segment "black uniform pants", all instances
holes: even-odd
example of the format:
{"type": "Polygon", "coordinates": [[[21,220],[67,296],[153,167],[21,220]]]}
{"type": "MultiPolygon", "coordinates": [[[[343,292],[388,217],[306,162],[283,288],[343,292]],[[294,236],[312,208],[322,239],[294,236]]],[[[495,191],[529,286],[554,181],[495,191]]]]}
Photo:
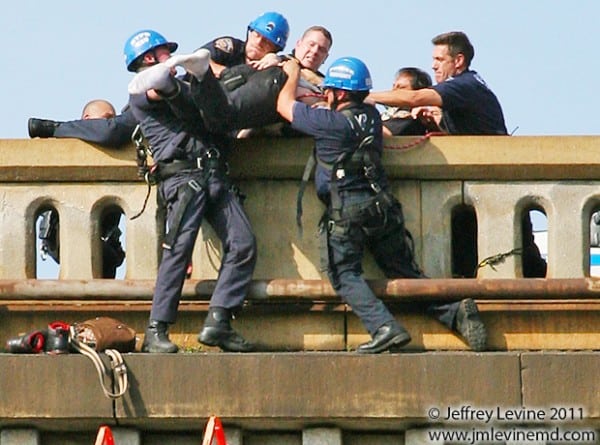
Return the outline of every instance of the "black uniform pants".
{"type": "MultiPolygon", "coordinates": [[[[329,223],[330,228],[327,239],[329,258],[328,274],[333,287],[344,300],[349,304],[371,334],[384,324],[394,320],[393,316],[381,301],[373,293],[362,276],[362,263],[365,247],[371,251],[376,262],[387,278],[427,278],[420,270],[414,260],[412,247],[405,228],[402,209],[399,202],[388,208],[382,209],[381,213],[359,218],[353,221],[351,209],[367,208],[373,200],[373,192],[366,191],[344,191],[340,192],[345,222],[340,225],[335,222],[329,223]]],[[[428,309],[428,313],[449,328],[454,330],[459,301],[441,305],[431,305],[428,309]]]]}
{"type": "MultiPolygon", "coordinates": [[[[251,229],[250,223],[235,193],[231,192],[229,182],[218,176],[211,176],[206,186],[196,191],[187,206],[171,249],[163,249],[157,277],[150,318],[169,323],[175,322],[176,316],[186,272],[203,218],[209,222],[222,243],[222,258],[215,289],[210,301],[210,306],[232,309],[241,307],[247,294],[256,262],[256,241],[251,229]]],[[[176,175],[161,182],[159,186],[167,207],[167,234],[185,188],[190,180],[199,178],[197,174],[180,172],[176,175]]]]}

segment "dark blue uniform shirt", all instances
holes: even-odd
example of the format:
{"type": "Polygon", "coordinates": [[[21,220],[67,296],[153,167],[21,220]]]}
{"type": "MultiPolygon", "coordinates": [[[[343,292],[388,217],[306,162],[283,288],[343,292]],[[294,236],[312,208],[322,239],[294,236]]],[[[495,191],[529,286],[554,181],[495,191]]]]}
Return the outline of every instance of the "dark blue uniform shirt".
{"type": "Polygon", "coordinates": [[[502,110],[499,101],[483,80],[475,71],[467,70],[432,87],[436,91],[440,94],[443,102],[442,108],[443,112],[442,127],[451,134],[470,135],[506,135],[507,133],[502,110]]]}
{"type": "Polygon", "coordinates": [[[77,138],[85,141],[95,143],[107,147],[120,147],[131,142],[131,136],[137,124],[137,122],[130,109],[127,106],[121,113],[113,118],[103,119],[84,119],[62,122],[55,130],[54,137],[61,138],[77,138]]]}
{"type": "Polygon", "coordinates": [[[149,101],[145,93],[130,96],[129,103],[134,116],[139,121],[145,137],[152,148],[152,156],[155,161],[190,160],[200,156],[207,140],[208,136],[195,107],[189,95],[189,84],[179,81],[181,92],[175,97],[167,101],[149,101]]]}
{"type": "MultiPolygon", "coordinates": [[[[319,159],[328,164],[333,164],[343,153],[352,152],[357,148],[359,141],[347,117],[340,112],[322,108],[312,108],[304,103],[294,102],[292,128],[305,134],[314,137],[316,154],[319,159]]],[[[368,113],[368,117],[373,117],[375,124],[372,129],[375,138],[373,144],[378,156],[381,157],[383,150],[382,127],[380,115],[376,108],[369,105],[362,104],[354,108],[359,113],[368,113]]],[[[317,163],[315,178],[317,194],[321,200],[327,202],[329,198],[331,171],[317,163]]],[[[370,189],[370,185],[365,177],[357,172],[346,172],[346,176],[339,183],[339,190],[370,189]]],[[[385,187],[387,183],[384,172],[381,170],[378,182],[380,186],[385,187]]]]}

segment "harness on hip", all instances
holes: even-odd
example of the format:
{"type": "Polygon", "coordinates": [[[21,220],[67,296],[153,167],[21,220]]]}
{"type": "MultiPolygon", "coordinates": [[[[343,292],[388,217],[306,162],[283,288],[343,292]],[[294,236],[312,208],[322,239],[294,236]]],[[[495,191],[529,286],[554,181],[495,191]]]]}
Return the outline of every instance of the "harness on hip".
{"type": "MultiPolygon", "coordinates": [[[[138,171],[138,177],[146,182],[148,187],[142,208],[137,214],[130,218],[132,221],[143,214],[147,205],[152,185],[156,185],[161,181],[169,178],[183,170],[200,170],[204,172],[200,180],[194,180],[195,183],[200,184],[201,188],[205,186],[209,176],[215,171],[221,169],[228,172],[228,165],[221,157],[221,153],[216,147],[212,146],[203,150],[201,156],[191,159],[175,159],[167,161],[158,161],[151,165],[148,165],[148,157],[153,155],[152,148],[145,138],[139,125],[137,125],[132,135],[132,141],[136,147],[136,160],[138,171]]],[[[184,146],[191,140],[189,135],[180,142],[179,146],[184,146]]]]}
{"type": "MultiPolygon", "coordinates": [[[[168,232],[164,237],[162,247],[166,249],[171,249],[177,237],[182,220],[186,210],[194,195],[207,187],[209,178],[219,171],[228,172],[228,166],[222,157],[219,149],[214,146],[205,147],[199,157],[188,159],[176,159],[165,161],[158,161],[148,166],[147,159],[148,155],[152,155],[152,150],[143,135],[138,124],[132,135],[132,140],[136,147],[138,172],[138,176],[144,179],[148,186],[148,190],[141,211],[132,217],[132,220],[140,216],[145,210],[152,186],[175,175],[180,172],[186,170],[196,173],[194,177],[179,187],[179,202],[169,226],[168,232]]],[[[190,135],[181,141],[179,145],[183,147],[190,141],[190,135]]]]}
{"type": "MultiPolygon", "coordinates": [[[[330,183],[330,202],[329,217],[335,222],[347,218],[353,219],[352,209],[343,210],[338,183],[349,174],[362,175],[368,182],[375,195],[371,203],[379,214],[394,203],[394,199],[379,183],[381,170],[380,159],[373,145],[374,139],[373,130],[374,124],[373,119],[363,112],[357,113],[358,110],[351,107],[340,111],[349,122],[358,142],[354,149],[344,152],[332,163],[325,162],[313,151],[306,164],[297,197],[297,205],[296,220],[300,235],[302,232],[302,200],[304,192],[312,171],[317,164],[331,172],[330,183]]],[[[362,213],[365,209],[356,209],[362,213]]]]}
{"type": "Polygon", "coordinates": [[[152,156],[152,150],[142,132],[139,123],[135,128],[131,136],[131,140],[134,144],[136,148],[136,156],[137,174],[139,178],[144,180],[147,184],[147,191],[141,210],[129,219],[133,220],[142,215],[145,210],[150,195],[152,183],[151,183],[149,174],[151,169],[148,165],[148,156],[152,156]]]}

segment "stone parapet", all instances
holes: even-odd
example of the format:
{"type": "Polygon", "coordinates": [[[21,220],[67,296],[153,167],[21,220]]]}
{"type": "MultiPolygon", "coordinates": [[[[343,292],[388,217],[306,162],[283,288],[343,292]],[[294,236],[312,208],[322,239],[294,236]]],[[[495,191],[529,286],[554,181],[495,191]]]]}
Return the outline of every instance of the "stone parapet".
{"type": "MultiPolygon", "coordinates": [[[[400,149],[415,142],[416,138],[388,138],[384,160],[394,193],[403,203],[407,226],[414,236],[417,257],[429,277],[452,277],[452,212],[458,205],[473,208],[477,219],[477,255],[480,259],[511,251],[521,245],[520,215],[533,208],[542,211],[548,216],[548,278],[576,278],[589,276],[590,216],[600,205],[600,145],[597,137],[445,137],[429,138],[407,149],[400,149]]],[[[61,261],[59,279],[91,279],[100,276],[98,222],[103,210],[117,205],[129,219],[141,208],[147,189],[136,177],[135,153],[132,146],[120,150],[101,148],[75,140],[44,140],[0,140],[0,192],[3,204],[0,210],[0,246],[0,279],[35,278],[37,256],[35,246],[35,218],[45,208],[54,207],[60,214],[61,261]]],[[[247,197],[245,205],[258,239],[259,257],[255,277],[259,279],[282,278],[320,279],[317,240],[314,234],[323,209],[310,185],[304,197],[304,237],[298,237],[295,202],[299,179],[313,143],[307,138],[240,140],[232,153],[231,170],[247,197]]],[[[126,279],[148,279],[155,276],[159,249],[155,196],[153,188],[145,213],[138,219],[124,222],[127,242],[126,279]]],[[[195,251],[193,277],[204,280],[216,277],[220,255],[218,242],[210,226],[204,226],[195,251]]],[[[482,268],[477,272],[480,278],[518,278],[522,276],[520,256],[512,255],[494,268],[482,268]]],[[[364,270],[368,278],[381,278],[381,274],[368,257],[364,270]]]]}

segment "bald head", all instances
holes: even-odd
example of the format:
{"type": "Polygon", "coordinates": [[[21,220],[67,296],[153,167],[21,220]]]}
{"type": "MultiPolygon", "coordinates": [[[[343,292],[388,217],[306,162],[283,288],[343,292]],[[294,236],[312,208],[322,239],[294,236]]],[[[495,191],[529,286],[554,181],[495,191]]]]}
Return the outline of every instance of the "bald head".
{"type": "Polygon", "coordinates": [[[82,114],[82,119],[106,119],[115,117],[116,113],[115,109],[111,103],[105,100],[100,99],[96,99],[89,102],[85,105],[82,114]]]}

